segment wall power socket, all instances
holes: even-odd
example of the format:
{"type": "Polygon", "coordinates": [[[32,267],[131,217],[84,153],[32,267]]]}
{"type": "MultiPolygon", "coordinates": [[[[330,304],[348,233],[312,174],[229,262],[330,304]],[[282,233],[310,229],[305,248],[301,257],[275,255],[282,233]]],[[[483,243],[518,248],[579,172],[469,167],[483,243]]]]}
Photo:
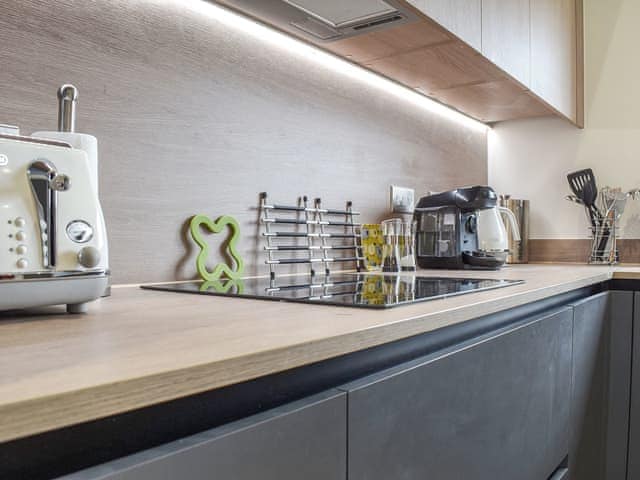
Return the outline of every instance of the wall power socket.
{"type": "Polygon", "coordinates": [[[415,193],[414,189],[392,185],[390,187],[390,208],[392,213],[412,214],[414,210],[415,193]]]}

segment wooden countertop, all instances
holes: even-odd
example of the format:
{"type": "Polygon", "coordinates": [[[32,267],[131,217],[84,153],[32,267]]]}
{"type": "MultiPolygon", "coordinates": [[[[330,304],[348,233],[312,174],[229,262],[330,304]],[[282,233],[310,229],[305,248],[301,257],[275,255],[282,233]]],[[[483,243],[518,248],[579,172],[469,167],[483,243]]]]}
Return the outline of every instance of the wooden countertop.
{"type": "Polygon", "coordinates": [[[499,272],[419,272],[444,276],[522,279],[526,284],[383,310],[376,310],[179,294],[142,290],[136,287],[113,287],[111,297],[95,302],[87,315],[76,316],[66,315],[63,308],[54,307],[27,312],[6,312],[0,316],[0,442],[118,413],[240,382],[422,333],[552,296],[613,278],[640,278],[640,267],[599,267],[571,265],[508,266],[499,272]]]}

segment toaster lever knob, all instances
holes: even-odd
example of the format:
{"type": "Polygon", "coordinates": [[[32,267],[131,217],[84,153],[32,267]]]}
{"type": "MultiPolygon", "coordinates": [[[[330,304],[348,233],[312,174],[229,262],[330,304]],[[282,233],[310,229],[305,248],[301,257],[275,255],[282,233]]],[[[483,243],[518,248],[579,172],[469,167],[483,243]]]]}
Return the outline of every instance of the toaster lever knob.
{"type": "Polygon", "coordinates": [[[81,249],[77,256],[79,264],[86,268],[95,268],[99,264],[101,256],[99,250],[94,247],[88,246],[81,249]]]}

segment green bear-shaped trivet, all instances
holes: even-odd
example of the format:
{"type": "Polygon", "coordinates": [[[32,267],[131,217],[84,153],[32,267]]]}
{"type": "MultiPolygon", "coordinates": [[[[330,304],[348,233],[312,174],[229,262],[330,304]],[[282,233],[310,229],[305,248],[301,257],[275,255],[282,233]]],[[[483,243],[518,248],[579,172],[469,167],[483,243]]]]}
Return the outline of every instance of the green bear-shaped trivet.
{"type": "Polygon", "coordinates": [[[202,292],[213,291],[217,293],[224,294],[231,292],[238,295],[242,295],[244,292],[244,283],[242,279],[238,278],[234,279],[220,279],[212,281],[205,281],[201,283],[200,290],[202,292]]]}
{"type": "Polygon", "coordinates": [[[190,232],[193,239],[197,244],[201,250],[196,259],[196,265],[198,273],[202,279],[208,282],[214,282],[220,279],[223,275],[230,279],[239,279],[244,271],[244,262],[237,249],[237,244],[240,234],[240,230],[239,225],[236,219],[230,216],[226,215],[220,217],[214,222],[208,216],[201,214],[197,214],[191,219],[190,226],[190,232]],[[205,241],[202,235],[202,230],[204,226],[212,233],[217,234],[224,230],[227,226],[231,228],[232,234],[226,247],[229,254],[235,262],[235,270],[225,263],[219,263],[211,272],[207,269],[206,264],[210,251],[208,242],[205,241]]]}

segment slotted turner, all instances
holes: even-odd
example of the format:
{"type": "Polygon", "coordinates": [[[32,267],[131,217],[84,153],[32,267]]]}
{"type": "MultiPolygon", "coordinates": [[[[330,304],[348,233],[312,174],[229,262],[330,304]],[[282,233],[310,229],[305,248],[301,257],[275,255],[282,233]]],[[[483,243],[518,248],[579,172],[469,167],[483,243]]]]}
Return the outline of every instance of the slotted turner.
{"type": "Polygon", "coordinates": [[[567,177],[570,187],[574,194],[579,198],[587,205],[594,205],[598,193],[594,174],[591,168],[589,168],[567,174],[567,177]]]}
{"type": "Polygon", "coordinates": [[[602,219],[602,216],[595,204],[598,193],[594,174],[591,168],[589,168],[570,173],[566,176],[570,187],[575,196],[582,201],[589,211],[592,223],[595,226],[599,225],[602,219]]]}
{"type": "MultiPolygon", "coordinates": [[[[590,215],[592,226],[596,228],[604,225],[605,219],[596,205],[598,191],[594,174],[591,168],[588,168],[567,174],[567,179],[571,189],[577,198],[582,200],[590,215]]],[[[605,227],[602,232],[602,237],[598,246],[599,251],[603,251],[606,247],[610,233],[610,229],[605,227]]]]}

